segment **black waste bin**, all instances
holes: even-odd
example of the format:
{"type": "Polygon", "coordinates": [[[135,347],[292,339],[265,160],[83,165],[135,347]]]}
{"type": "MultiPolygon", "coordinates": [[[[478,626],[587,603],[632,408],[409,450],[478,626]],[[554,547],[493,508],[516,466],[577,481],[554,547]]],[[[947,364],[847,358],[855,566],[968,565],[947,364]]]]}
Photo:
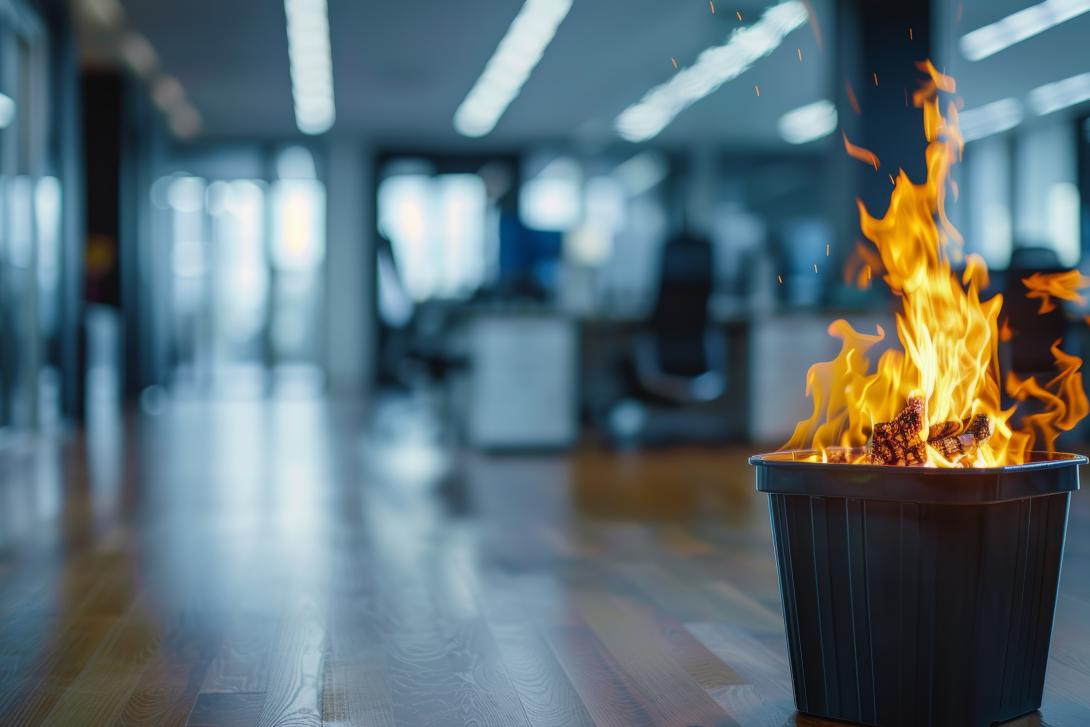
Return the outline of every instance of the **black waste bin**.
{"type": "Polygon", "coordinates": [[[983,726],[1015,718],[1040,708],[1056,601],[1070,496],[1079,487],[1077,467],[1088,459],[1072,454],[1035,454],[1026,465],[984,469],[956,469],[835,464],[804,461],[813,452],[782,452],[752,457],[759,491],[767,493],[797,710],[821,717],[886,727],[983,726]]]}

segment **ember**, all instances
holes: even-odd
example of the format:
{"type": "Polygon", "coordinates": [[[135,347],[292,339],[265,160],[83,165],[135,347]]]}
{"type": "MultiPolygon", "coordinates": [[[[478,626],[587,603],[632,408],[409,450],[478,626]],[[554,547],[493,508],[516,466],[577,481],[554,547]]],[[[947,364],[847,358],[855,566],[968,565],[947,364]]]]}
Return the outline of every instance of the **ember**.
{"type": "MultiPolygon", "coordinates": [[[[957,123],[957,106],[952,100],[942,112],[939,94],[955,92],[955,80],[939,72],[929,61],[919,65],[928,78],[913,95],[913,104],[923,110],[927,176],[922,184],[914,184],[902,169],[893,179],[894,187],[886,215],[876,219],[859,203],[861,230],[873,246],[861,246],[859,260],[846,273],[862,287],[875,271],[902,302],[895,324],[900,347],[885,350],[873,367],[867,352],[886,338],[880,326],[874,335],[857,332],[843,319],[830,324],[829,333],[843,342],[837,359],[812,366],[807,377],[807,394],[813,398],[813,415],[799,424],[785,448],[817,450],[816,461],[942,467],[990,467],[1023,464],[1035,448],[1053,452],[1056,437],[1074,427],[1090,410],[1081,377],[1081,359],[1062,351],[1058,340],[1051,351],[1059,373],[1046,382],[999,373],[999,342],[1010,337],[1009,329],[999,330],[1002,296],[981,300],[980,291],[988,287],[988,271],[980,257],[960,255],[961,236],[945,216],[946,196],[951,166],[960,160],[963,142],[957,123]],[[1004,408],[1001,381],[1014,405],[1004,408]],[[1031,401],[1030,412],[1018,417],[1018,407],[1031,401]],[[965,265],[960,274],[951,267],[954,260],[965,265]]],[[[1023,281],[1030,297],[1041,300],[1041,313],[1054,309],[1053,299],[1083,300],[1077,290],[1090,285],[1090,279],[1074,271],[1053,275],[1033,275],[1023,281]]],[[[843,137],[846,151],[878,169],[878,157],[843,137]]]]}

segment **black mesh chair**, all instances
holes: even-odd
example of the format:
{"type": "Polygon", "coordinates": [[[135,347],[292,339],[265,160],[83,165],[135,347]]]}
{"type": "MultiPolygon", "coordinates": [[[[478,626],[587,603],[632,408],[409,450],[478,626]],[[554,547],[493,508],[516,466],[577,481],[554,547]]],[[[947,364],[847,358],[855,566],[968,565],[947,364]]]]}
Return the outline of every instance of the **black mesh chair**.
{"type": "Polygon", "coordinates": [[[638,383],[647,392],[665,401],[681,404],[712,402],[725,393],[727,363],[725,339],[709,325],[708,304],[713,288],[714,261],[711,244],[705,239],[683,234],[668,242],[663,251],[657,300],[647,329],[637,336],[635,343],[635,370],[638,383]]]}

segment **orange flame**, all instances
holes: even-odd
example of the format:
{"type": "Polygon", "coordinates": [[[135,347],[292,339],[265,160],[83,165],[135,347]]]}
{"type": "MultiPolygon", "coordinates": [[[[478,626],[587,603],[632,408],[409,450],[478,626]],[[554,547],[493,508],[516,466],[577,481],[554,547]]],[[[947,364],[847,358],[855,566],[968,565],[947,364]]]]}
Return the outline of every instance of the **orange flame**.
{"type": "Polygon", "coordinates": [[[1010,371],[1006,382],[1008,393],[1021,403],[1032,397],[1044,405],[1043,411],[1023,416],[1023,424],[1030,439],[1030,446],[1034,446],[1036,437],[1040,436],[1047,451],[1053,451],[1055,441],[1061,432],[1071,430],[1090,410],[1080,373],[1082,361],[1077,357],[1063,352],[1059,347],[1061,341],[1057,340],[1051,348],[1059,373],[1042,388],[1032,376],[1022,381],[1010,371]]]}
{"type": "Polygon", "coordinates": [[[880,164],[879,159],[874,153],[867,149],[856,145],[849,141],[848,137],[842,133],[845,149],[850,156],[873,166],[875,170],[879,170],[880,164]]]}
{"type": "Polygon", "coordinates": [[[1027,278],[1022,279],[1022,282],[1029,291],[1026,297],[1040,300],[1039,314],[1049,313],[1057,307],[1052,301],[1053,297],[1074,302],[1085,303],[1085,298],[1077,291],[1090,286],[1090,278],[1081,274],[1076,269],[1057,273],[1034,273],[1027,278]]]}
{"type": "MultiPolygon", "coordinates": [[[[853,461],[863,461],[862,451],[876,424],[892,421],[911,396],[923,399],[928,426],[967,421],[983,413],[991,421],[991,433],[966,460],[952,461],[930,445],[925,448],[927,466],[1000,466],[1024,463],[1036,442],[1051,450],[1058,433],[1070,429],[1090,411],[1080,375],[1081,360],[1062,351],[1058,342],[1051,348],[1059,373],[1045,385],[1008,375],[1006,392],[1019,403],[1035,399],[1035,413],[1025,414],[1017,431],[1011,422],[1018,405],[1003,409],[999,360],[1001,294],[982,301],[979,292],[988,286],[988,271],[981,257],[968,256],[961,276],[951,268],[951,259],[960,259],[961,236],[946,216],[946,197],[951,165],[960,160],[963,146],[955,103],[940,109],[940,92],[954,93],[955,82],[927,61],[919,65],[928,78],[913,95],[913,104],[923,112],[927,177],[922,184],[914,184],[903,170],[898,171],[886,215],[876,219],[859,201],[860,229],[874,247],[862,247],[858,259],[863,265],[848,273],[860,283],[875,273],[900,297],[901,309],[895,318],[899,347],[887,347],[873,367],[869,352],[886,339],[881,326],[873,335],[856,331],[843,319],[830,324],[829,334],[841,340],[841,351],[834,360],[813,365],[807,374],[807,393],[813,400],[813,415],[798,424],[786,448],[819,450],[821,461],[828,461],[828,448],[850,448],[853,461]]],[[[1069,277],[1033,288],[1028,278],[1026,283],[1046,305],[1051,297],[1071,296],[1073,290],[1069,277]]],[[[845,136],[845,147],[851,155],[879,165],[872,153],[850,144],[845,136]]]]}

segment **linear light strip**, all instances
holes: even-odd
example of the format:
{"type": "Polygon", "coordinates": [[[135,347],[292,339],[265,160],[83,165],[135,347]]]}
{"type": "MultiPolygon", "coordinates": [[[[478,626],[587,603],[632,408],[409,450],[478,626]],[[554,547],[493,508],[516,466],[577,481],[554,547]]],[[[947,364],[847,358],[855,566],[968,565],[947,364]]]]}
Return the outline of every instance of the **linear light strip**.
{"type": "Polygon", "coordinates": [[[331,49],[327,5],[326,0],[285,0],[290,71],[296,123],[300,131],[306,134],[321,134],[328,130],[335,121],[331,49]]]}
{"type": "Polygon", "coordinates": [[[1090,0],[1045,0],[1047,1],[1023,9],[988,25],[979,28],[964,35],[959,43],[962,54],[970,61],[978,61],[991,56],[1007,48],[1090,11],[1090,0]]]}
{"type": "Polygon", "coordinates": [[[958,115],[959,128],[965,141],[972,141],[1009,130],[1019,125],[1024,117],[1023,104],[1015,98],[1004,98],[973,109],[965,110],[958,115]]]}
{"type": "Polygon", "coordinates": [[[790,144],[802,144],[822,138],[830,134],[836,129],[838,121],[838,115],[834,104],[826,98],[787,112],[779,119],[778,129],[782,138],[790,144]]]}
{"type": "Polygon", "coordinates": [[[453,121],[456,130],[465,136],[476,137],[484,136],[492,131],[512,101],[516,98],[571,8],[572,0],[526,0],[479,77],[455,113],[453,121]]]}
{"type": "Polygon", "coordinates": [[[1084,73],[1040,86],[1029,92],[1028,102],[1035,115],[1045,115],[1090,100],[1090,73],[1084,73]]]}
{"type": "Polygon", "coordinates": [[[767,9],[759,20],[751,26],[735,29],[725,44],[704,50],[693,65],[677,73],[668,81],[650,90],[640,101],[624,110],[616,120],[615,125],[621,136],[628,141],[639,142],[649,140],[659,133],[683,110],[741,74],[780,45],[786,36],[806,22],[808,15],[805,5],[797,0],[787,0],[767,9]]]}

